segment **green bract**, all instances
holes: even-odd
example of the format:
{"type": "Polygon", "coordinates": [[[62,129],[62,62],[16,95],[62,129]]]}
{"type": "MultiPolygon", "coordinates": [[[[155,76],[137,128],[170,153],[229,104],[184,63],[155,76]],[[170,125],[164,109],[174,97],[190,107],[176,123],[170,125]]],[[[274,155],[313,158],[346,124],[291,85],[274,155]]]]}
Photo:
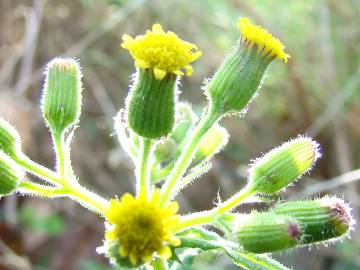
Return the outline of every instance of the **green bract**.
{"type": "Polygon", "coordinates": [[[24,178],[24,173],[16,163],[7,155],[4,152],[0,151],[0,197],[5,195],[9,195],[14,192],[15,192],[18,186],[19,186],[19,182],[24,178]]]}
{"type": "Polygon", "coordinates": [[[151,69],[139,69],[137,77],[129,94],[128,101],[128,120],[129,126],[134,132],[143,137],[154,139],[158,139],[167,136],[171,131],[173,127],[175,119],[175,92],[177,80],[177,76],[171,73],[167,74],[163,79],[157,79],[151,69]]]}
{"type": "Polygon", "coordinates": [[[268,66],[273,59],[257,53],[257,49],[243,44],[239,43],[227,57],[223,63],[206,86],[206,93],[211,103],[213,110],[222,115],[228,113],[238,113],[243,111],[255,95],[263,79],[266,70],[268,66]]]}
{"type": "Polygon", "coordinates": [[[279,215],[271,213],[260,213],[254,212],[247,215],[239,215],[234,221],[234,233],[236,239],[245,250],[256,253],[266,253],[293,247],[298,244],[302,236],[301,227],[296,219],[283,215],[279,215]]]}
{"type": "Polygon", "coordinates": [[[304,235],[301,240],[301,244],[310,244],[316,242],[332,239],[348,234],[354,223],[354,221],[351,215],[349,206],[341,199],[333,197],[324,197],[324,198],[306,201],[287,202],[276,205],[272,210],[272,212],[289,216],[298,220],[304,233],[304,235]]]}
{"type": "Polygon", "coordinates": [[[20,136],[15,128],[2,118],[0,116],[0,151],[2,151],[10,156],[14,158],[21,152],[21,140],[20,136]]]}

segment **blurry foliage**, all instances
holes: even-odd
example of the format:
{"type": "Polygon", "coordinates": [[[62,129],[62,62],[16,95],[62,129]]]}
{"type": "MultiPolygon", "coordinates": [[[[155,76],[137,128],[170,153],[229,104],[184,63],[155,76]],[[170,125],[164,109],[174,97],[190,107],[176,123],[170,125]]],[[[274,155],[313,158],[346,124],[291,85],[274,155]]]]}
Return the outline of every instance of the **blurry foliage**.
{"type": "MultiPolygon", "coordinates": [[[[272,75],[265,81],[259,97],[250,105],[249,112],[244,119],[232,118],[224,121],[232,136],[224,152],[216,157],[212,170],[189,190],[185,190],[181,202],[183,212],[193,209],[208,209],[207,203],[219,193],[224,199],[245,182],[244,171],[248,160],[292,137],[305,132],[316,137],[322,146],[324,157],[312,174],[316,179],[304,179],[291,189],[294,195],[306,186],[344,173],[360,167],[360,38],[360,0],[228,0],[222,1],[210,0],[106,0],[51,0],[1,0],[0,8],[0,114],[13,123],[25,138],[24,145],[28,153],[34,153],[34,158],[50,166],[54,164],[48,133],[42,122],[38,107],[41,91],[43,66],[53,57],[64,54],[79,58],[85,73],[84,108],[74,145],[74,166],[78,168],[80,180],[109,197],[134,189],[128,160],[113,136],[107,135],[113,132],[112,119],[120,108],[124,107],[130,76],[134,71],[131,58],[119,45],[123,33],[134,35],[141,33],[155,22],[159,22],[168,30],[175,30],[182,38],[198,45],[204,55],[195,63],[193,76],[183,78],[181,100],[190,100],[194,105],[206,103],[201,88],[204,77],[210,77],[239,36],[234,21],[240,16],[247,16],[257,23],[263,25],[282,40],[292,58],[287,66],[276,62],[268,72],[272,75]],[[38,20],[30,24],[34,11],[38,20]],[[344,104],[336,105],[344,97],[344,104]]],[[[6,239],[6,243],[31,260],[36,269],[105,269],[106,265],[94,251],[101,243],[103,224],[72,203],[62,201],[43,202],[31,213],[26,205],[38,199],[21,198],[17,205],[9,198],[1,201],[2,239],[7,235],[19,235],[16,230],[24,224],[30,229],[27,234],[6,239]],[[40,239],[35,246],[32,236],[33,230],[56,237],[56,244],[48,246],[49,238],[40,239]],[[22,209],[17,222],[12,219],[15,207],[22,209]],[[39,215],[45,209],[50,208],[59,214],[39,215]]],[[[358,229],[353,235],[353,241],[346,241],[331,249],[312,252],[301,250],[283,255],[295,269],[359,269],[360,261],[355,255],[359,253],[360,247],[356,244],[360,237],[358,229]]],[[[356,182],[348,186],[342,186],[330,192],[352,201],[356,219],[359,212],[359,186],[356,182]]],[[[210,269],[209,263],[216,269],[229,269],[223,258],[205,255],[197,259],[195,270],[210,269]]]]}
{"type": "Polygon", "coordinates": [[[18,221],[20,226],[24,226],[34,232],[38,232],[45,233],[51,236],[55,236],[63,234],[66,230],[66,225],[62,217],[55,213],[47,215],[42,217],[38,215],[34,209],[25,207],[18,210],[18,221]]]}

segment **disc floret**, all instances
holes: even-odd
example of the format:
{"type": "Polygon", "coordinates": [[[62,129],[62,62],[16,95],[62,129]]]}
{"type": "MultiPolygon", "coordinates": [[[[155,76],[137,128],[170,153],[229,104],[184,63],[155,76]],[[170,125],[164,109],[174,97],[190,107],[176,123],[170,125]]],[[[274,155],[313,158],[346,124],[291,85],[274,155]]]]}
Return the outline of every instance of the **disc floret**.
{"type": "Polygon", "coordinates": [[[106,216],[110,226],[107,231],[105,237],[107,241],[117,241],[119,247],[118,252],[121,257],[127,257],[133,266],[142,263],[150,262],[155,255],[168,260],[171,256],[171,250],[169,246],[176,246],[180,245],[180,241],[173,233],[174,226],[180,221],[180,216],[176,214],[179,208],[177,202],[173,202],[163,207],[159,206],[160,193],[157,189],[149,201],[145,196],[135,197],[128,193],[124,194],[120,199],[112,199],[106,216]]]}
{"type": "Polygon", "coordinates": [[[122,36],[123,40],[122,47],[128,50],[135,61],[135,65],[137,68],[152,69],[156,78],[160,80],[164,78],[167,73],[174,73],[177,75],[184,75],[183,69],[186,75],[191,76],[193,69],[189,64],[201,56],[201,52],[196,45],[185,41],[179,38],[175,33],[170,31],[165,32],[160,24],[154,24],[151,32],[149,29],[145,35],[140,35],[134,38],[126,34],[122,36]]]}
{"type": "Polygon", "coordinates": [[[252,24],[248,18],[240,18],[237,24],[238,27],[241,31],[242,35],[242,39],[246,42],[250,43],[252,45],[256,45],[258,49],[262,54],[282,60],[286,63],[291,56],[284,51],[285,46],[283,44],[280,40],[276,38],[265,29],[260,26],[255,26],[257,25],[252,24]]]}

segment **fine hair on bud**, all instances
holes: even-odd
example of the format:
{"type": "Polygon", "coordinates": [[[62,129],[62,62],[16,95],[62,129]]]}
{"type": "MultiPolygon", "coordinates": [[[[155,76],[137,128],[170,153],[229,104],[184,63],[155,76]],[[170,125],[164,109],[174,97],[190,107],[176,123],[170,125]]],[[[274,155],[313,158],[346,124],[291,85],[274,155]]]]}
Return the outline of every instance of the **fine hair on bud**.
{"type": "Polygon", "coordinates": [[[317,159],[321,156],[319,150],[319,144],[308,137],[300,136],[295,139],[289,141],[265,154],[263,157],[256,159],[249,169],[249,185],[254,192],[269,194],[273,194],[281,190],[294,182],[313,167],[317,159]]]}
{"type": "Polygon", "coordinates": [[[291,217],[266,212],[262,213],[254,212],[250,214],[239,215],[233,222],[233,229],[236,239],[245,250],[255,253],[266,253],[291,248],[298,244],[302,236],[301,228],[297,220],[291,217]]]}
{"type": "Polygon", "coordinates": [[[9,195],[16,191],[18,187],[20,182],[24,177],[25,174],[17,164],[7,155],[4,152],[0,151],[0,197],[3,196],[9,195]]]}
{"type": "Polygon", "coordinates": [[[136,77],[127,99],[128,120],[129,126],[134,132],[141,136],[146,138],[157,139],[164,137],[171,133],[175,122],[175,107],[177,95],[177,76],[171,73],[167,74],[164,78],[160,79],[156,78],[152,70],[148,69],[138,69],[136,77]]]}
{"type": "Polygon", "coordinates": [[[14,158],[21,152],[21,139],[19,134],[15,128],[9,123],[2,118],[0,116],[0,151],[2,151],[11,157],[14,158]]]}
{"type": "Polygon", "coordinates": [[[43,116],[50,129],[53,133],[61,134],[72,126],[76,125],[79,120],[81,110],[82,96],[81,94],[82,90],[82,84],[81,79],[82,75],[79,63],[75,59],[69,58],[63,58],[59,57],[52,60],[47,66],[45,82],[42,99],[42,104],[43,116]]]}
{"type": "Polygon", "coordinates": [[[312,200],[287,202],[276,205],[272,210],[275,214],[286,215],[295,218],[300,223],[305,235],[301,238],[301,244],[310,244],[318,242],[322,242],[335,241],[347,236],[352,229],[355,222],[352,216],[349,205],[341,199],[334,197],[330,197],[326,197],[312,200]]]}

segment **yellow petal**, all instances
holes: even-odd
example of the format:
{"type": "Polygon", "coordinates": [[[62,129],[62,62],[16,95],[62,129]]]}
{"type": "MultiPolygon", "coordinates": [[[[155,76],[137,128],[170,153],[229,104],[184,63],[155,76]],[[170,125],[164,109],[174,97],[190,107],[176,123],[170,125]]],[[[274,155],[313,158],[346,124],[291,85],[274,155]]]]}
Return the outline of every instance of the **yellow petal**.
{"type": "Polygon", "coordinates": [[[167,246],[165,246],[161,248],[159,252],[160,257],[166,260],[169,259],[172,255],[171,249],[167,246]]]}
{"type": "Polygon", "coordinates": [[[164,33],[162,26],[158,23],[154,24],[152,27],[152,31],[155,33],[164,33]]]}
{"type": "Polygon", "coordinates": [[[193,72],[193,70],[192,66],[188,65],[184,67],[186,71],[186,75],[189,76],[191,76],[193,72]]]}
{"type": "Polygon", "coordinates": [[[166,75],[166,71],[162,70],[163,69],[154,68],[154,72],[155,78],[159,80],[163,79],[166,75]]]}

